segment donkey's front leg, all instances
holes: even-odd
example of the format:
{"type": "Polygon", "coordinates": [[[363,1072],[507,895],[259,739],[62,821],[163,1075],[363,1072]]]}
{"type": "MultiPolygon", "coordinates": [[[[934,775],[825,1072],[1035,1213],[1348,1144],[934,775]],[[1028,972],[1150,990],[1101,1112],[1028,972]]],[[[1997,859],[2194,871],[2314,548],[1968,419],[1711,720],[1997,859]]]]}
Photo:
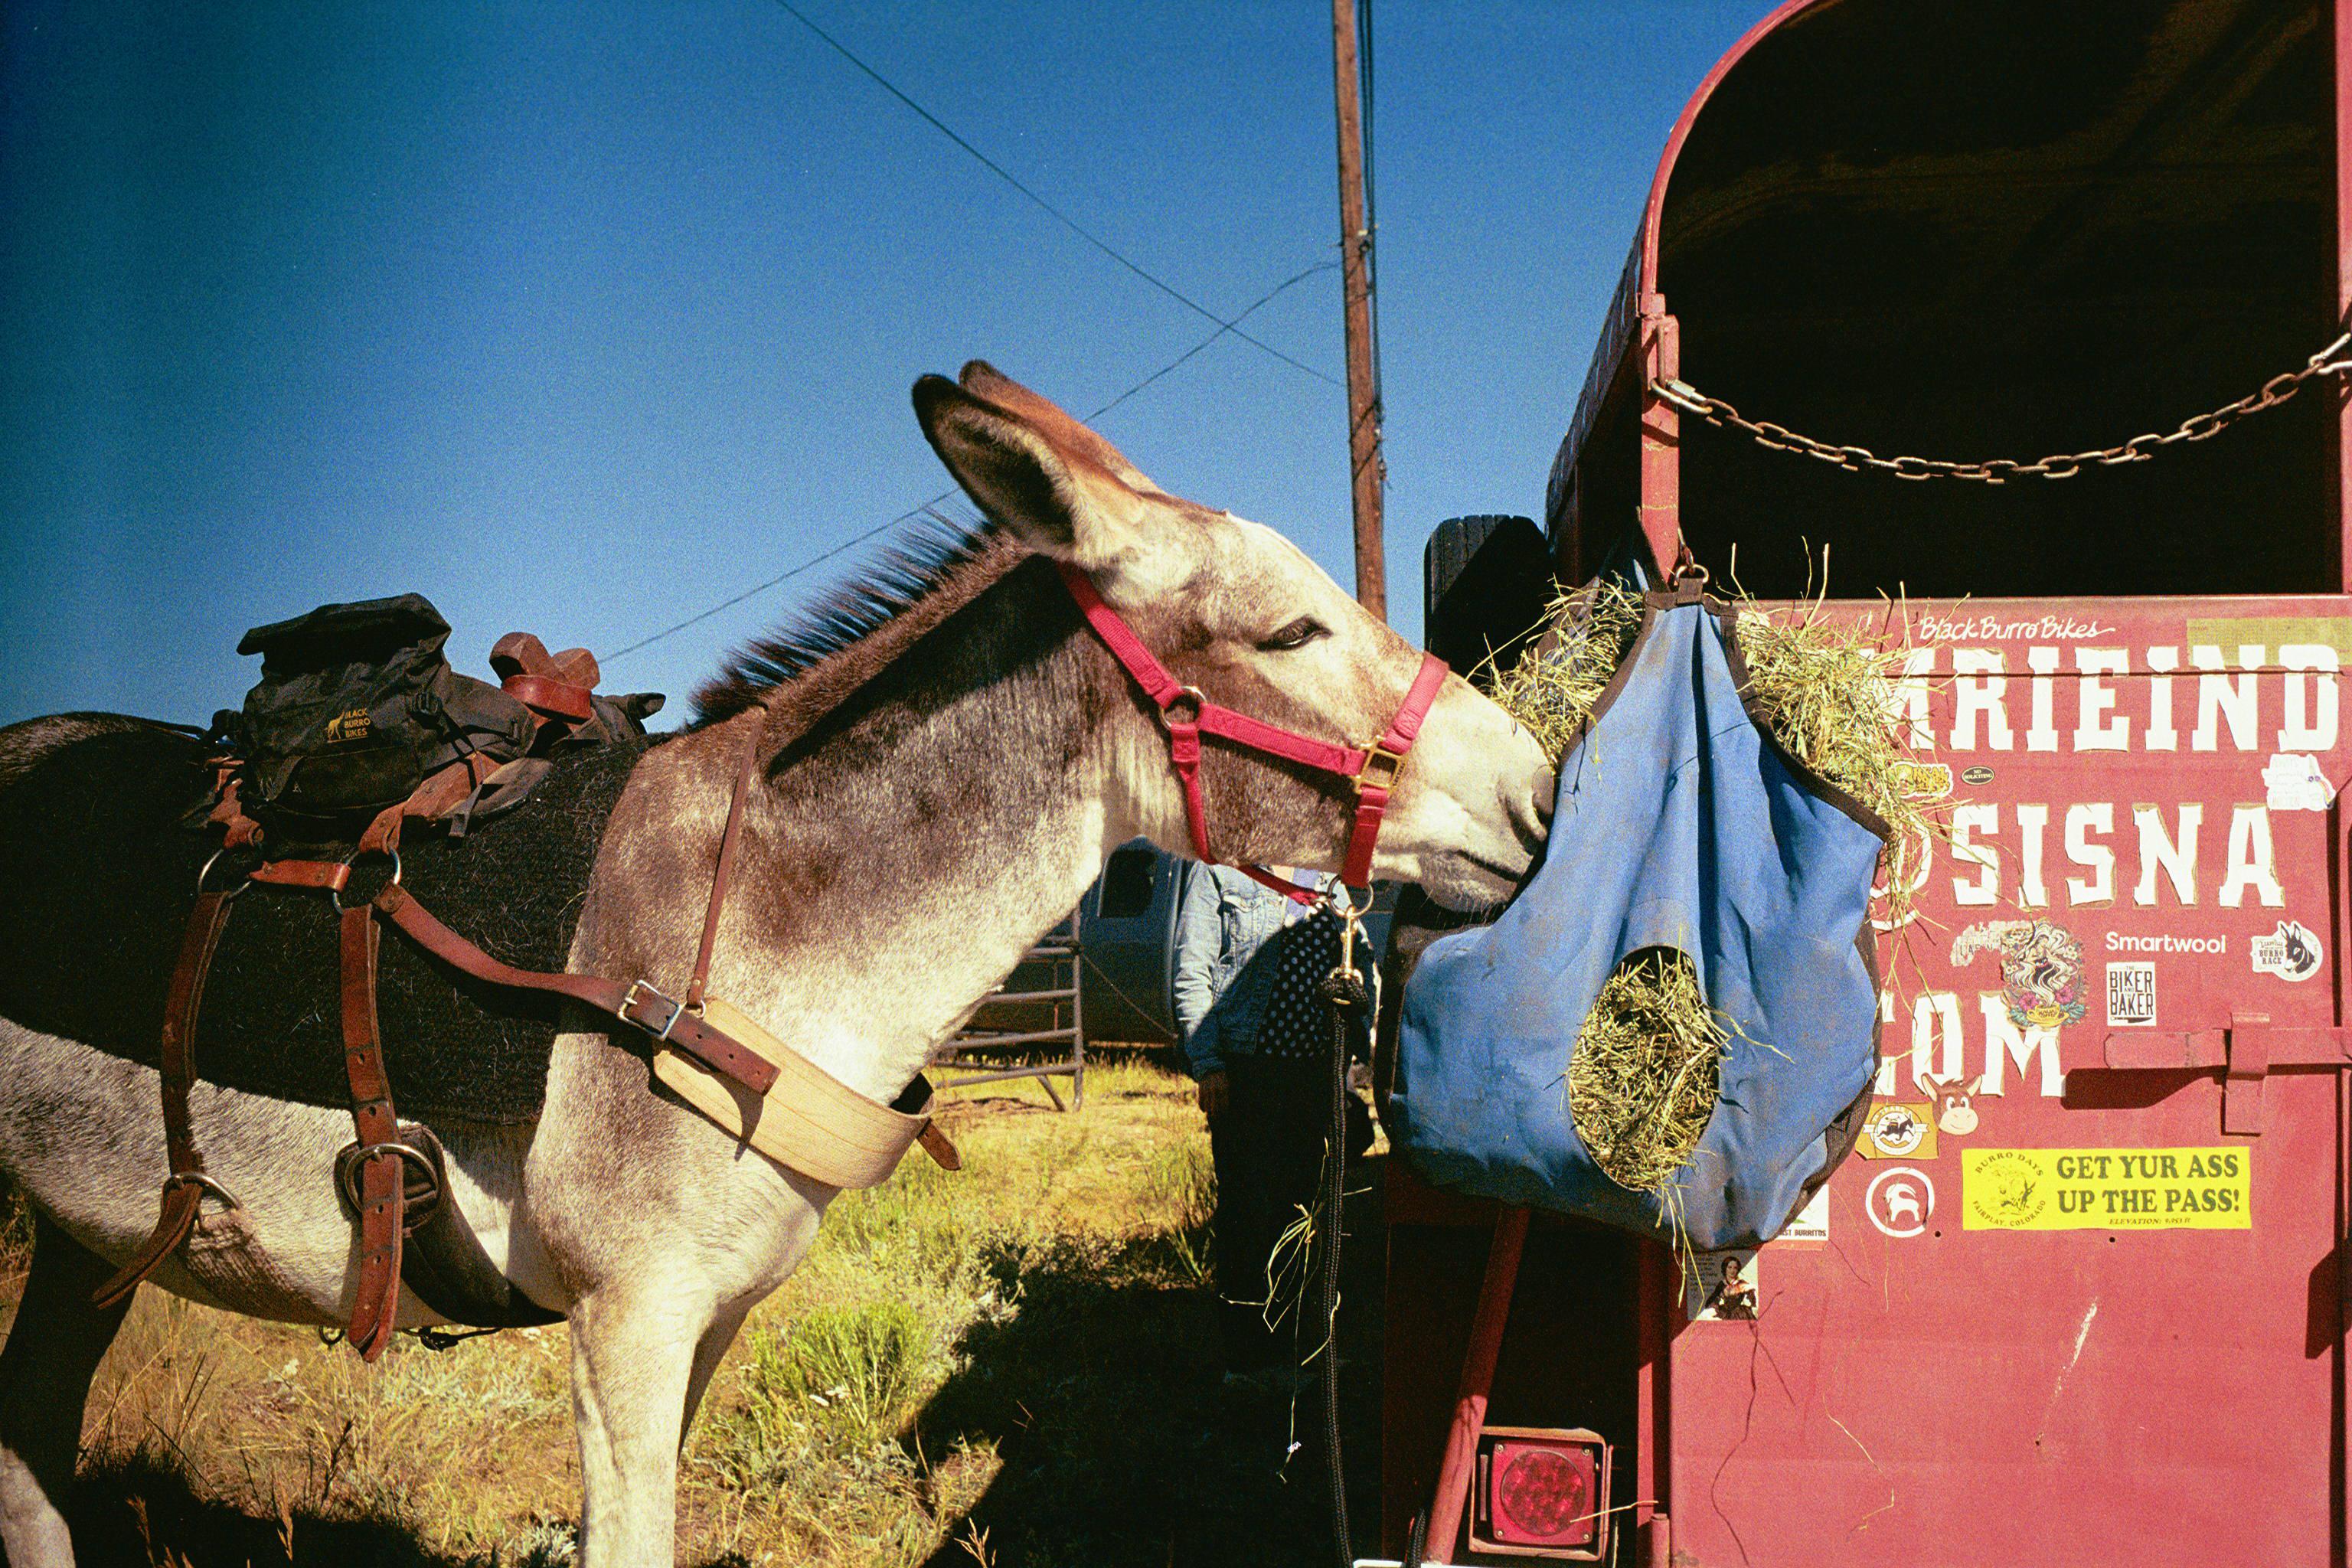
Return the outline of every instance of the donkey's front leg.
{"type": "Polygon", "coordinates": [[[570,1314],[573,1393],[584,1489],[582,1568],[667,1568],[674,1561],[677,1470],[698,1347],[712,1326],[715,1303],[693,1289],[660,1290],[635,1285],[606,1287],[577,1301],[570,1314]]]}
{"type": "Polygon", "coordinates": [[[91,1306],[90,1296],[113,1272],[109,1265],[37,1215],[35,1248],[28,1279],[0,1362],[0,1545],[15,1568],[72,1568],[74,1554],[61,1507],[72,1479],[83,1414],[91,1379],[128,1310],[128,1299],[105,1311],[91,1306]]]}

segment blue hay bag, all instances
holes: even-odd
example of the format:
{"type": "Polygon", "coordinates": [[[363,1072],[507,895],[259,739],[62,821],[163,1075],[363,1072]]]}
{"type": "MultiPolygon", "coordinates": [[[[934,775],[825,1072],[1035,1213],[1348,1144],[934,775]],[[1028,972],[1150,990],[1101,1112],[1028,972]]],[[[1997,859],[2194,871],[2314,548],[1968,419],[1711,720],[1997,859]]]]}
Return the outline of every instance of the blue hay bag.
{"type": "Polygon", "coordinates": [[[1586,732],[1566,754],[1545,863],[1496,922],[1433,941],[1405,987],[1389,1126],[1418,1173],[1438,1186],[1592,1218],[1664,1239],[1679,1228],[1699,1251],[1760,1245],[1790,1219],[1807,1183],[1846,1152],[1831,1129],[1866,1089],[1876,1067],[1877,979],[1867,912],[1885,826],[1876,816],[1788,755],[1747,709],[1733,617],[1687,580],[1673,593],[1647,595],[1643,624],[1586,732]],[[1629,1191],[1601,1172],[1576,1133],[1567,1082],[1578,1035],[1601,986],[1626,956],[1656,946],[1687,953],[1708,1002],[1735,1026],[1721,1068],[1719,1104],[1675,1184],[1676,1215],[1659,1193],[1629,1191]]]}

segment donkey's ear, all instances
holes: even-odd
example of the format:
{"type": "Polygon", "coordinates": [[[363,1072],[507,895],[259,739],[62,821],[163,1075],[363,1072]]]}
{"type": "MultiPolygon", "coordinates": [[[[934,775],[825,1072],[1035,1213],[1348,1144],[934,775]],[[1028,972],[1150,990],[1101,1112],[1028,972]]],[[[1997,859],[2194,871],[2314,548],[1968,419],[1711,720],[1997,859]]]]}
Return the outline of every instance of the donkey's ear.
{"type": "Polygon", "coordinates": [[[1049,400],[1008,377],[984,361],[973,360],[965,364],[960,377],[962,389],[1022,417],[1056,447],[1091,460],[1136,491],[1156,494],[1166,493],[1108,441],[1049,400]]]}
{"type": "Polygon", "coordinates": [[[1093,572],[1113,566],[1140,545],[1145,502],[1136,491],[1081,453],[1063,448],[1020,414],[971,393],[941,376],[927,375],[914,384],[914,407],[928,440],[962,489],[989,516],[1045,553],[1093,572]]]}

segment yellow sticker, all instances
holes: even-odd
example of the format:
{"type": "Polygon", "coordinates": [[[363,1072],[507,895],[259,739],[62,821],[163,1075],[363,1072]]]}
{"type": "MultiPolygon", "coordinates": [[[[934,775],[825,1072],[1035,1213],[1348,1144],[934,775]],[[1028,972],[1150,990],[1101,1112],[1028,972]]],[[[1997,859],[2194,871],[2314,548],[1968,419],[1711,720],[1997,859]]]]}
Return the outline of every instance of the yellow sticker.
{"type": "Polygon", "coordinates": [[[1865,1120],[1853,1149],[1863,1159],[1934,1159],[1937,1154],[1937,1127],[1933,1107],[1924,1102],[1874,1103],[1865,1120]]]}
{"type": "Polygon", "coordinates": [[[324,740],[329,743],[340,743],[364,738],[372,732],[371,712],[363,707],[346,710],[331,719],[324,731],[324,740]]]}
{"type": "Polygon", "coordinates": [[[2331,647],[2339,656],[2352,657],[2352,622],[2341,616],[2308,617],[2267,617],[2192,618],[2186,623],[2184,639],[2189,646],[2209,645],[2227,649],[2225,657],[2234,661],[2238,647],[2251,645],[2263,646],[2274,656],[2280,647],[2292,645],[2331,647]]]}
{"type": "Polygon", "coordinates": [[[2148,1149],[1969,1149],[1962,1152],[1964,1228],[2038,1230],[2094,1229],[2251,1228],[2251,1186],[2248,1156],[2243,1149],[2227,1146],[2148,1149]]]}

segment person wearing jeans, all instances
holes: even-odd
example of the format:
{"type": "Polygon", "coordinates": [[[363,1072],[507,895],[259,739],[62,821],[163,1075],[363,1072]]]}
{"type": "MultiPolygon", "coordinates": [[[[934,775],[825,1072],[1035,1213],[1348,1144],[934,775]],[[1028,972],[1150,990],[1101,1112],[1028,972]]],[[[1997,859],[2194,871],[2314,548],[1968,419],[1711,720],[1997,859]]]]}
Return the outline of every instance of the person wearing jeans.
{"type": "MultiPolygon", "coordinates": [[[[1195,866],[1179,907],[1173,1000],[1202,1109],[1208,1120],[1218,1186],[1214,1220],[1216,1288],[1222,1302],[1221,1331],[1228,1373],[1244,1373],[1280,1363],[1280,1342],[1265,1324],[1268,1264],[1279,1236],[1316,1203],[1328,1131],[1330,1042],[1328,1011],[1318,985],[1340,957],[1339,917],[1301,904],[1226,866],[1195,866]]],[[[1369,1122],[1359,1112],[1351,1117],[1350,1153],[1369,1141],[1369,1122]],[[1365,1120],[1360,1140],[1351,1123],[1365,1120]]],[[[1274,868],[1306,888],[1321,888],[1322,874],[1274,868]]],[[[1359,963],[1369,969],[1371,954],[1359,951],[1359,963]]]]}

